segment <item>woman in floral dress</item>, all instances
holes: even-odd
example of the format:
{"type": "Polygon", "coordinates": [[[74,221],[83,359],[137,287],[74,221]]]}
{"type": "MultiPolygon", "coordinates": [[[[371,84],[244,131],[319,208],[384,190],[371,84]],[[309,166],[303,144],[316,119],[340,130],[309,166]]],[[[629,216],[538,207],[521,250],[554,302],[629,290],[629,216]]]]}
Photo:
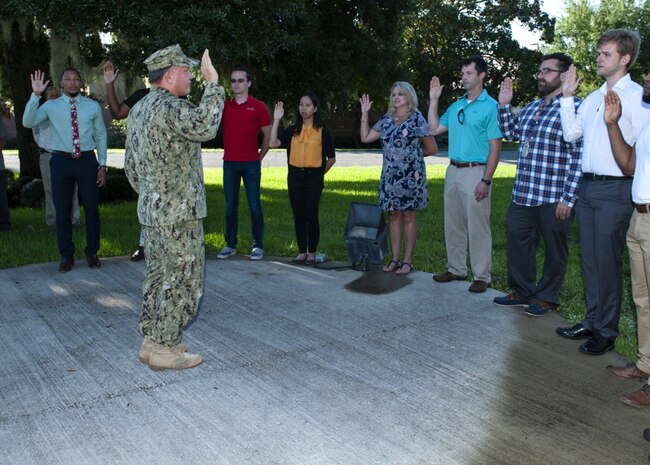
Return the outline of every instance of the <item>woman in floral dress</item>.
{"type": "Polygon", "coordinates": [[[383,151],[383,165],[379,191],[379,207],[389,212],[389,230],[392,257],[390,262],[382,270],[386,272],[393,272],[403,275],[410,273],[413,267],[412,257],[417,236],[416,211],[426,208],[428,204],[428,196],[424,156],[433,155],[437,150],[435,140],[429,135],[427,121],[418,110],[417,97],[414,89],[408,82],[397,81],[391,88],[389,111],[370,129],[368,121],[368,115],[372,102],[367,94],[363,94],[360,100],[362,113],[360,134],[362,143],[369,143],[380,139],[383,151]],[[402,236],[404,237],[404,255],[400,255],[402,236]]]}

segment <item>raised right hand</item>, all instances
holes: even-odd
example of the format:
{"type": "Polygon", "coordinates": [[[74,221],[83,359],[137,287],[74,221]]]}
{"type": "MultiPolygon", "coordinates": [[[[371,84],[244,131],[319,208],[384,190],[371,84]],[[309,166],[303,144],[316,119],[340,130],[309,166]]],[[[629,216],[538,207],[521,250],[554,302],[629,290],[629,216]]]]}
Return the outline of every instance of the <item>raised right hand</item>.
{"type": "Polygon", "coordinates": [[[50,81],[43,82],[45,75],[42,71],[38,70],[31,74],[30,74],[32,89],[34,94],[38,97],[40,97],[42,93],[47,87],[50,81]]]}
{"type": "Polygon", "coordinates": [[[605,96],[605,109],[603,114],[604,120],[606,124],[613,124],[617,123],[622,113],[622,108],[621,104],[620,99],[617,94],[614,90],[609,90],[605,96]]]}
{"type": "Polygon", "coordinates": [[[575,65],[572,64],[566,72],[561,74],[562,88],[562,92],[564,97],[571,97],[577,89],[581,80],[577,76],[577,71],[575,65]]]}
{"type": "Polygon", "coordinates": [[[362,94],[361,99],[360,97],[361,111],[363,113],[367,113],[370,111],[372,103],[373,103],[370,99],[368,95],[369,94],[362,94]]]}
{"type": "Polygon", "coordinates": [[[282,101],[278,101],[275,106],[273,116],[275,120],[280,120],[283,118],[284,114],[283,102],[282,101]]]}
{"type": "Polygon", "coordinates": [[[511,103],[513,98],[513,79],[506,77],[500,86],[500,90],[498,98],[498,103],[503,106],[507,105],[511,103]]]}
{"type": "Polygon", "coordinates": [[[204,78],[207,82],[211,82],[218,83],[218,74],[215,68],[212,63],[211,59],[209,55],[209,50],[205,49],[201,59],[200,65],[200,69],[202,74],[204,78]]]}
{"type": "Polygon", "coordinates": [[[117,78],[119,71],[118,69],[114,68],[113,64],[109,60],[104,64],[103,71],[103,75],[105,84],[109,85],[114,83],[117,78]]]}
{"type": "Polygon", "coordinates": [[[429,96],[430,100],[438,100],[440,97],[442,93],[444,86],[440,84],[440,80],[437,76],[433,76],[430,82],[429,96]]]}

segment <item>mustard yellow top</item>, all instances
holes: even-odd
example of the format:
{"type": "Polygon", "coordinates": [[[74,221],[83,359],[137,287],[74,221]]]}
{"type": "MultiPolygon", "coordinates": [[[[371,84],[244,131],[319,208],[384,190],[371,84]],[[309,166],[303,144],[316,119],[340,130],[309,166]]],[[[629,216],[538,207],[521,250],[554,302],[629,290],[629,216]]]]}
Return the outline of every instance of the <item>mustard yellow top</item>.
{"type": "Polygon", "coordinates": [[[289,164],[295,167],[302,168],[318,168],[322,167],[323,160],[322,143],[322,128],[315,129],[311,126],[304,126],[298,136],[294,135],[291,139],[291,144],[289,164]]]}

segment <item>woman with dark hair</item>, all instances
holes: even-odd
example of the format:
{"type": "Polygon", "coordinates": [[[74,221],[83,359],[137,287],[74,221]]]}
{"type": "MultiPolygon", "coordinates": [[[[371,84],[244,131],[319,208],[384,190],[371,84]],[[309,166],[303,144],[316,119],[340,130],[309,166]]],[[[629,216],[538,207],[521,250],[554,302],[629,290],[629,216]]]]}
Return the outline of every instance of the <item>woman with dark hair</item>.
{"type": "Polygon", "coordinates": [[[324,174],[335,164],[335,152],[333,139],[330,130],[323,124],[319,107],[319,99],[314,93],[307,91],[300,97],[296,119],[296,124],[290,126],[278,136],[279,125],[284,113],[283,102],[277,102],[275,106],[273,124],[271,129],[270,148],[282,147],[287,149],[288,165],[288,193],[294,217],[294,222],[299,254],[293,261],[297,263],[314,263],[320,236],[320,229],[318,216],[320,199],[324,184],[324,174]]]}
{"type": "Polygon", "coordinates": [[[361,108],[361,121],[360,132],[361,142],[368,143],[381,139],[384,158],[379,193],[379,205],[382,210],[389,212],[389,230],[392,258],[382,271],[406,275],[413,270],[413,253],[417,236],[416,221],[416,211],[428,207],[428,196],[424,156],[432,155],[438,150],[435,141],[429,134],[427,121],[418,110],[417,96],[412,86],[406,82],[398,81],[391,88],[390,105],[387,113],[370,128],[368,121],[368,113],[372,104],[367,94],[363,94],[360,100],[361,108]],[[404,261],[400,260],[402,232],[404,237],[404,261]]]}

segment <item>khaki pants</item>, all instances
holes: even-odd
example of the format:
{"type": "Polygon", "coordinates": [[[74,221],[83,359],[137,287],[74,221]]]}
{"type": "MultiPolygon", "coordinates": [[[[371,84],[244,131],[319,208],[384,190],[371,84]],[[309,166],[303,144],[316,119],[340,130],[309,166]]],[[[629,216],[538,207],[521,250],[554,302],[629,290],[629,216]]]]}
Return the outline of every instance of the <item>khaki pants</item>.
{"type": "MultiPolygon", "coordinates": [[[[50,160],[53,155],[49,152],[42,152],[40,159],[40,166],[45,196],[46,218],[46,224],[51,227],[54,227],[56,223],[56,215],[52,193],[52,184],[51,177],[50,160]]],[[[73,203],[71,219],[72,224],[77,225],[80,221],[80,211],[78,197],[77,187],[75,186],[73,197],[73,203]]]]}
{"type": "Polygon", "coordinates": [[[637,366],[641,371],[650,372],[650,213],[641,213],[634,211],[627,234],[627,244],[629,251],[633,297],[637,312],[638,336],[638,359],[637,366]]]}
{"type": "Polygon", "coordinates": [[[487,198],[477,202],[474,197],[474,191],[484,174],[485,166],[480,166],[461,168],[450,165],[447,169],[444,188],[444,219],[445,241],[448,261],[447,266],[448,271],[456,275],[463,276],[467,275],[467,247],[469,241],[469,250],[471,270],[474,279],[491,283],[491,249],[492,245],[490,225],[490,214],[491,190],[487,198]]]}

